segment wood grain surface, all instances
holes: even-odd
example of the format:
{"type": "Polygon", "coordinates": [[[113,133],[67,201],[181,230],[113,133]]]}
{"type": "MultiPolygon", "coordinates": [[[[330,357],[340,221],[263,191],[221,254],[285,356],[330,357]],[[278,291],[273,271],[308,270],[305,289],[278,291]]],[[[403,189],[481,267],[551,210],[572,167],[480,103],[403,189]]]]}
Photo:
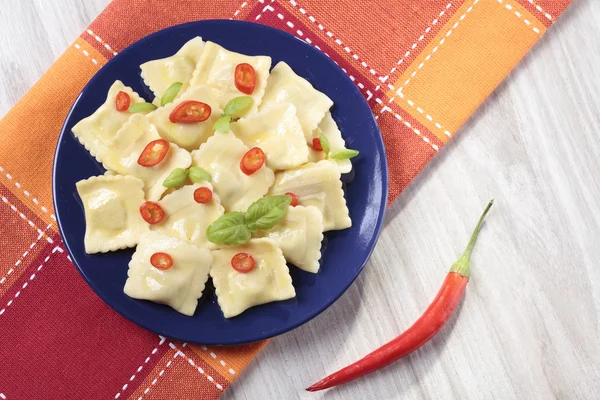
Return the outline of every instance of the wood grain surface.
{"type": "MultiPolygon", "coordinates": [[[[222,398],[229,399],[591,399],[600,397],[600,76],[600,0],[576,0],[571,7],[388,211],[384,231],[368,266],[347,293],[329,309],[309,323],[273,340],[222,398]],[[472,278],[458,312],[440,334],[416,353],[382,371],[329,392],[308,395],[303,388],[365,354],[400,333],[418,317],[435,294],[451,264],[461,252],[482,208],[491,197],[496,200],[482,231],[472,261],[472,278]]],[[[109,0],[4,0],[0,7],[0,117],[6,113],[105,6],[109,0]]]]}

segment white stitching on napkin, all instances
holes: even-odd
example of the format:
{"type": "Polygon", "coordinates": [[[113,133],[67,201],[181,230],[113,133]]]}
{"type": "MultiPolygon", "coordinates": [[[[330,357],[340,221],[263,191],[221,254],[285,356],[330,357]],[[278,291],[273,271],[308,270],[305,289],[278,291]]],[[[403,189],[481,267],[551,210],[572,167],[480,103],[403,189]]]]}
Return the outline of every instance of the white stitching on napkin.
{"type": "MultiPolygon", "coordinates": [[[[531,27],[531,22],[528,20],[524,18],[523,20],[526,25],[532,28],[532,30],[536,33],[541,36],[541,33],[539,28],[535,27],[536,26],[531,27]]],[[[510,4],[506,3],[504,6],[505,9],[509,11],[513,11],[513,6],[510,4]]],[[[514,11],[514,15],[518,18],[521,19],[522,15],[519,11],[514,11]]],[[[503,0],[497,0],[499,4],[503,4],[503,0]]],[[[532,4],[533,4],[531,0],[530,2],[532,4]]],[[[541,6],[540,9],[541,11],[541,6]]]]}
{"type": "MultiPolygon", "coordinates": [[[[392,114],[397,119],[402,122],[418,136],[426,143],[430,145],[435,151],[439,151],[439,147],[435,144],[431,143],[431,140],[427,137],[423,135],[420,131],[412,126],[408,121],[404,121],[402,117],[397,113],[393,112],[389,107],[385,106],[384,106],[380,112],[381,116],[386,111],[392,114]]],[[[380,99],[375,99],[378,100],[380,99]]]]}
{"type": "MultiPolygon", "coordinates": [[[[213,352],[208,350],[208,349],[205,345],[201,345],[200,347],[203,351],[208,352],[209,352],[211,357],[215,360],[218,356],[213,352]]],[[[225,361],[219,357],[219,361],[221,365],[225,367],[226,365],[225,361]]],[[[235,370],[234,370],[231,368],[229,368],[229,373],[233,375],[235,374],[235,370]]],[[[188,343],[184,343],[184,347],[186,344],[188,343]]]]}
{"type": "MultiPolygon", "coordinates": [[[[452,28],[448,30],[439,42],[439,44],[432,49],[431,53],[427,55],[424,61],[420,63],[403,85],[396,89],[392,85],[390,89],[395,91],[397,96],[403,99],[406,98],[402,90],[410,83],[411,79],[415,77],[417,73],[440,47],[444,44],[446,40],[460,24],[473,9],[475,5],[480,1],[478,0],[474,0],[474,1],[464,14],[459,17],[459,20],[453,24],[452,28]]],[[[408,105],[416,108],[419,113],[424,114],[427,120],[433,122],[435,127],[443,132],[446,136],[450,137],[451,133],[447,130],[443,128],[439,122],[434,122],[432,116],[424,112],[422,108],[415,105],[414,101],[407,98],[405,100],[408,105]]],[[[427,143],[431,142],[429,138],[422,136],[427,143]]],[[[388,102],[394,101],[395,97],[391,97],[388,102]]],[[[385,107],[381,112],[381,113],[385,111],[385,107]]],[[[500,2],[503,0],[497,0],[500,2]]],[[[422,135],[418,133],[420,137],[422,135]]]]}
{"type": "MultiPolygon", "coordinates": [[[[334,34],[330,31],[324,28],[322,24],[318,23],[314,17],[310,15],[307,15],[306,10],[303,8],[298,6],[297,2],[293,0],[290,0],[290,4],[292,4],[295,8],[299,9],[300,13],[304,15],[313,23],[317,25],[320,30],[325,32],[326,36],[328,37],[341,47],[348,53],[352,55],[353,59],[358,61],[360,57],[354,52],[338,38],[334,38],[334,34]]],[[[375,70],[367,65],[365,61],[359,63],[373,75],[379,76],[375,70]]],[[[288,21],[288,26],[290,23],[288,21]]]]}
{"type": "MultiPolygon", "coordinates": [[[[266,12],[266,11],[270,11],[272,12],[275,10],[269,5],[268,5],[264,7],[261,13],[258,14],[255,18],[255,20],[257,20],[261,18],[262,14],[266,12]]],[[[272,3],[276,0],[271,0],[271,4],[272,3]]],[[[261,3],[263,3],[262,0],[261,3]]]]}
{"type": "Polygon", "coordinates": [[[379,78],[381,82],[385,83],[389,76],[395,72],[398,66],[402,64],[405,58],[411,54],[411,50],[413,50],[417,47],[419,42],[423,40],[426,34],[427,34],[431,31],[432,27],[436,25],[439,21],[439,20],[452,5],[452,3],[448,3],[445,7],[425,30],[424,34],[421,35],[416,42],[412,44],[410,48],[404,55],[390,71],[388,75],[379,78]]]}
{"type": "Polygon", "coordinates": [[[231,20],[236,17],[247,4],[247,1],[244,1],[241,5],[234,13],[233,17],[229,18],[231,20]]]}
{"type": "Polygon", "coordinates": [[[541,13],[548,19],[552,21],[553,21],[553,16],[543,10],[542,7],[536,4],[535,4],[533,0],[528,0],[528,1],[531,5],[535,6],[536,10],[537,10],[541,13]]]}
{"type": "MultiPolygon", "coordinates": [[[[44,206],[40,206],[39,202],[36,197],[31,197],[31,196],[30,192],[24,189],[20,183],[15,180],[15,186],[23,191],[23,192],[28,198],[32,198],[33,203],[37,206],[41,208],[44,213],[48,213],[48,209],[44,206]]],[[[13,176],[5,171],[5,170],[1,165],[0,168],[0,172],[4,174],[8,180],[13,180],[13,176]]],[[[49,216],[56,222],[56,218],[53,213],[49,216]]]]}
{"type": "MultiPolygon", "coordinates": [[[[12,204],[10,203],[6,197],[2,196],[0,197],[2,201],[2,202],[6,204],[22,219],[27,222],[27,224],[37,231],[38,233],[39,234],[44,235],[43,231],[40,229],[29,219],[12,204]]],[[[54,243],[54,242],[50,237],[46,235],[46,239],[50,244],[54,243]]]]}
{"type": "MultiPolygon", "coordinates": [[[[447,130],[443,129],[443,126],[438,122],[434,122],[432,116],[424,112],[423,108],[416,107],[420,114],[424,114],[427,120],[434,123],[435,127],[443,132],[446,136],[451,137],[452,133],[447,130]]],[[[382,114],[386,111],[392,112],[388,106],[382,106],[384,107],[380,110],[380,114],[382,114]]],[[[406,101],[411,107],[415,107],[415,104],[412,100],[408,99],[406,101]]],[[[405,122],[408,127],[414,130],[420,137],[422,134],[418,131],[411,127],[409,123],[405,122]]],[[[430,143],[430,139],[423,135],[423,138],[426,143],[430,143]]],[[[397,119],[401,120],[401,116],[393,112],[397,119]]],[[[436,151],[439,150],[438,146],[432,144],[432,146],[436,151]]],[[[383,104],[380,99],[375,99],[379,104],[383,104]]],[[[400,98],[404,98],[404,94],[400,92],[400,98]]],[[[389,99],[390,104],[394,99],[394,96],[389,99]]],[[[375,117],[378,119],[378,116],[375,117]]]]}
{"type": "MultiPolygon", "coordinates": [[[[445,43],[446,38],[450,36],[453,32],[453,28],[455,30],[464,19],[466,15],[470,13],[475,5],[479,2],[479,0],[475,0],[471,6],[467,10],[459,19],[453,26],[452,28],[448,30],[444,36],[439,42],[439,44],[432,49],[431,53],[427,56],[426,61],[423,62],[419,66],[404,83],[403,85],[396,90],[396,94],[402,97],[401,93],[404,88],[409,84],[412,78],[416,75],[418,70],[422,68],[425,63],[438,49],[441,46],[445,43]]],[[[392,98],[390,101],[394,100],[392,98]]]]}
{"type": "MultiPolygon", "coordinates": [[[[152,355],[153,355],[158,351],[158,347],[162,345],[164,343],[165,339],[164,337],[160,336],[159,335],[160,340],[159,344],[153,349],[151,353],[139,367],[137,368],[136,373],[131,376],[128,383],[125,384],[119,392],[115,395],[114,399],[118,399],[120,396],[122,392],[126,390],[129,384],[129,382],[131,382],[135,379],[137,372],[138,374],[149,361],[152,355]]],[[[161,370],[161,376],[163,372],[164,374],[164,368],[162,372],[161,370]]],[[[166,366],[168,367],[170,364],[166,366]]]]}
{"type": "MultiPolygon", "coordinates": [[[[441,124],[437,122],[435,122],[435,126],[440,130],[442,130],[445,135],[449,137],[451,137],[451,133],[447,130],[443,129],[441,124]]],[[[415,104],[412,100],[408,99],[407,98],[407,103],[412,107],[417,107],[416,108],[418,112],[422,114],[425,114],[423,109],[415,106],[415,104]]],[[[430,116],[432,115],[426,114],[425,116],[427,120],[433,122],[433,117],[430,116]]],[[[393,99],[393,97],[390,101],[390,103],[393,99]]]]}
{"type": "MultiPolygon", "coordinates": [[[[15,268],[19,266],[27,255],[30,254],[31,250],[35,247],[44,234],[52,225],[51,224],[46,227],[46,228],[44,232],[40,232],[36,240],[30,245],[28,250],[24,252],[22,256],[16,261],[13,268],[9,269],[7,273],[4,277],[0,279],[0,285],[4,283],[9,275],[11,275],[15,268]]],[[[34,279],[33,278],[35,274],[34,273],[30,279],[34,279]]]]}
{"type": "MultiPolygon", "coordinates": [[[[163,375],[166,369],[169,368],[172,363],[172,360],[169,360],[166,364],[164,368],[160,371],[158,376],[153,379],[151,383],[144,391],[142,395],[138,399],[138,400],[142,400],[143,396],[147,394],[150,390],[153,385],[155,385],[159,377],[163,375]]],[[[177,357],[179,353],[175,353],[173,357],[173,359],[177,357]]],[[[118,396],[114,398],[116,399],[118,396]]]]}
{"type": "Polygon", "coordinates": [[[115,57],[118,53],[113,50],[110,46],[90,29],[87,29],[86,32],[96,39],[96,40],[104,46],[108,51],[112,52],[112,53],[115,57]]]}
{"type": "MultiPolygon", "coordinates": [[[[175,357],[180,354],[183,358],[185,358],[190,365],[204,376],[220,390],[224,390],[222,385],[219,384],[215,382],[213,377],[207,374],[201,367],[196,365],[195,362],[182,351],[177,348],[173,343],[169,343],[169,344],[172,348],[177,350],[175,357]]],[[[184,343],[185,346],[188,343],[184,343]]]]}
{"type": "MultiPolygon", "coordinates": [[[[27,280],[22,286],[21,290],[17,291],[12,300],[10,300],[4,308],[0,310],[0,315],[3,315],[5,311],[16,299],[27,286],[29,282],[27,280]]],[[[63,253],[64,251],[61,247],[57,246],[52,250],[51,254],[46,257],[43,262],[37,269],[39,272],[48,261],[54,253],[58,252],[63,253]]],[[[35,277],[35,273],[30,276],[29,281],[32,281],[35,277]]]]}
{"type": "Polygon", "coordinates": [[[91,59],[91,60],[96,66],[98,63],[98,61],[92,57],[90,55],[88,51],[87,50],[83,50],[82,51],[81,46],[77,43],[75,43],[74,46],[76,49],[81,50],[83,54],[87,57],[91,59]]]}
{"type": "MultiPolygon", "coordinates": [[[[352,81],[366,94],[367,102],[371,99],[373,95],[369,90],[366,90],[364,85],[357,81],[353,75],[349,74],[347,70],[340,66],[343,72],[347,74],[352,81]]],[[[298,37],[322,52],[335,63],[339,66],[339,63],[317,45],[313,44],[312,40],[307,37],[299,37],[298,33],[303,34],[299,31],[296,31],[296,35],[298,37]]],[[[277,16],[280,20],[284,20],[283,14],[277,12],[277,16]]],[[[268,11],[275,12],[275,11],[272,7],[265,7],[265,11],[268,8],[268,11]]],[[[356,60],[359,56],[354,55],[356,60]]],[[[376,90],[379,88],[377,86],[376,90]]]]}

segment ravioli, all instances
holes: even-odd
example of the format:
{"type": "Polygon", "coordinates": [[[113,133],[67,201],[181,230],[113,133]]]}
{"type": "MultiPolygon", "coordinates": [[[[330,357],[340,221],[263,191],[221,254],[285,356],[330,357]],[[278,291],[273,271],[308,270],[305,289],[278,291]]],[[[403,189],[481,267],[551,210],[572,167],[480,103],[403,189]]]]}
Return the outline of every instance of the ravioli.
{"type": "Polygon", "coordinates": [[[125,86],[121,81],[118,80],[113,83],[108,92],[106,100],[94,113],[78,122],[71,130],[83,146],[100,162],[104,162],[104,158],[106,154],[110,149],[110,144],[118,131],[122,126],[130,118],[131,114],[127,111],[123,112],[117,111],[115,104],[116,95],[121,91],[127,93],[130,97],[131,104],[140,103],[145,101],[139,95],[130,88],[125,86]]]}
{"type": "Polygon", "coordinates": [[[192,162],[194,166],[203,167],[212,177],[212,183],[226,211],[246,211],[251,204],[265,195],[274,181],[274,172],[264,164],[258,171],[249,176],[243,173],[240,168],[240,161],[249,148],[239,139],[230,132],[226,134],[218,133],[209,138],[207,142],[202,145],[199,150],[192,152],[192,162]]]}
{"type": "MultiPolygon", "coordinates": [[[[330,152],[346,149],[345,142],[337,125],[333,119],[330,112],[327,112],[323,120],[319,123],[318,127],[313,133],[313,138],[318,138],[320,132],[328,139],[330,146],[330,152]]],[[[349,158],[342,160],[335,160],[337,163],[341,173],[349,173],[352,169],[352,164],[349,158]]],[[[322,151],[314,151],[311,146],[309,149],[309,162],[316,162],[325,159],[325,153],[322,151]]]]}
{"type": "Polygon", "coordinates": [[[106,168],[122,175],[132,175],[141,179],[144,183],[144,188],[146,195],[146,200],[157,201],[167,189],[162,184],[169,174],[176,168],[188,168],[191,163],[191,156],[187,151],[174,144],[170,144],[166,157],[157,165],[150,167],[145,167],[138,164],[138,158],[146,146],[151,142],[160,138],[155,126],[150,123],[145,115],[133,114],[131,118],[119,131],[111,143],[110,152],[103,162],[106,168]]]}
{"type": "Polygon", "coordinates": [[[258,305],[276,301],[286,300],[296,296],[295,291],[284,256],[274,240],[266,238],[252,239],[242,246],[229,246],[212,252],[214,259],[210,272],[216,292],[218,303],[225,317],[229,318],[237,316],[249,308],[258,305]],[[253,270],[247,273],[240,273],[232,267],[231,260],[234,255],[241,252],[249,254],[255,259],[255,266],[253,270]]]}
{"type": "MultiPolygon", "coordinates": [[[[174,55],[140,64],[142,80],[154,93],[155,111],[142,113],[118,112],[115,99],[121,90],[129,95],[131,104],[143,103],[144,99],[120,81],[114,81],[103,105],[72,128],[74,135],[107,170],[104,175],[80,181],[76,184],[86,218],[85,251],[90,254],[138,246],[129,263],[124,293],[132,298],[164,304],[187,316],[193,316],[208,280],[212,277],[218,304],[225,318],[232,318],[255,306],[297,297],[289,267],[315,274],[319,271],[324,232],[349,228],[352,224],[340,177],[354,168],[350,160],[332,160],[322,151],[313,150],[313,139],[323,135],[329,143],[330,153],[346,149],[346,142],[331,114],[332,100],[294,72],[288,64],[280,62],[270,71],[272,60],[267,56],[252,56],[230,51],[215,43],[195,37],[183,45],[174,55]],[[227,212],[246,212],[249,206],[266,195],[282,195],[290,192],[298,201],[269,229],[241,232],[239,226],[232,227],[236,234],[252,236],[244,245],[233,246],[209,242],[206,232],[209,226],[227,212]],[[211,108],[206,121],[186,124],[170,122],[170,114],[186,101],[203,102],[211,108]],[[230,106],[228,122],[222,119],[219,130],[229,123],[229,131],[224,134],[213,129],[231,98],[250,96],[253,102],[246,109],[235,112],[230,106]],[[139,207],[147,201],[157,202],[164,214],[153,224],[146,223],[139,207]],[[190,166],[200,167],[209,173],[212,181],[196,183],[190,179],[190,166]],[[162,95],[177,81],[183,84],[171,103],[160,107],[162,95]],[[167,189],[163,184],[175,169],[184,169],[187,175],[180,174],[181,184],[167,189]]],[[[277,215],[262,208],[264,226],[277,215]]],[[[287,308],[288,304],[275,307],[287,308]]]]}
{"type": "Polygon", "coordinates": [[[279,62],[271,72],[260,109],[262,111],[277,104],[284,102],[292,103],[296,108],[298,118],[302,126],[306,141],[311,144],[313,132],[324,117],[327,111],[332,107],[333,103],[327,96],[317,90],[305,79],[299,76],[284,62],[279,62]]]}
{"type": "Polygon", "coordinates": [[[142,234],[148,231],[148,225],[141,216],[139,208],[144,201],[143,182],[135,177],[114,175],[115,176],[98,176],[77,182],[76,187],[83,204],[85,214],[86,228],[84,240],[85,250],[89,254],[112,251],[135,246],[138,242],[142,234]]]}
{"type": "Polygon", "coordinates": [[[145,84],[151,89],[155,96],[154,104],[160,107],[160,100],[165,91],[175,82],[181,82],[183,85],[179,91],[179,95],[183,94],[188,87],[194,71],[204,49],[204,41],[199,37],[195,37],[183,45],[178,52],[171,56],[165,58],[149,61],[140,66],[141,74],[145,84]]]}
{"type": "Polygon", "coordinates": [[[228,101],[232,98],[245,95],[236,88],[235,84],[234,75],[235,69],[238,64],[245,63],[249,64],[254,68],[256,75],[256,82],[254,90],[251,96],[253,100],[253,105],[246,111],[242,114],[247,115],[256,112],[262,100],[269,75],[269,71],[271,64],[271,58],[267,56],[250,56],[230,51],[227,50],[215,43],[208,41],[205,45],[204,51],[191,80],[190,86],[203,85],[207,85],[211,90],[220,107],[224,109],[228,101]]]}
{"type": "Polygon", "coordinates": [[[241,119],[230,125],[231,131],[249,147],[260,147],[264,152],[267,158],[267,164],[271,169],[278,170],[288,169],[299,166],[307,162],[309,149],[306,143],[300,122],[296,116],[296,108],[291,103],[279,104],[260,112],[241,119]]]}
{"type": "Polygon", "coordinates": [[[199,204],[194,199],[194,194],[195,190],[202,187],[206,187],[213,191],[212,183],[205,182],[185,186],[165,196],[162,200],[158,202],[165,213],[165,217],[162,222],[152,225],[149,229],[182,239],[197,246],[212,249],[216,248],[216,245],[209,241],[206,236],[206,231],[207,227],[224,213],[224,208],[221,206],[219,196],[214,192],[210,202],[205,204],[199,204]]]}
{"type": "Polygon", "coordinates": [[[214,123],[219,117],[222,112],[217,103],[213,98],[208,87],[204,86],[197,86],[188,89],[181,97],[173,102],[161,107],[147,115],[149,121],[155,125],[161,137],[187,150],[191,151],[196,149],[210,137],[214,133],[213,128],[214,123]],[[173,109],[183,102],[189,100],[193,100],[203,102],[211,107],[211,113],[209,118],[203,122],[191,123],[171,123],[169,116],[173,109]]]}
{"type": "Polygon", "coordinates": [[[156,232],[147,232],[140,238],[140,242],[129,264],[128,276],[124,288],[125,294],[132,298],[146,300],[167,305],[187,316],[193,315],[208,279],[210,267],[213,261],[212,253],[208,250],[189,244],[178,238],[172,237],[156,232]],[[173,265],[169,269],[161,270],[154,267],[150,261],[153,254],[159,252],[166,253],[172,257],[173,265]]]}
{"type": "Polygon", "coordinates": [[[284,194],[289,191],[297,196],[300,205],[317,207],[323,215],[323,223],[325,231],[346,229],[352,225],[342,188],[340,171],[335,161],[325,160],[315,163],[308,163],[298,168],[276,173],[275,182],[271,188],[269,194],[274,195],[284,194]]]}
{"type": "Polygon", "coordinates": [[[311,206],[304,207],[302,206],[290,206],[285,216],[272,229],[264,231],[256,231],[255,237],[267,237],[276,241],[284,256],[288,262],[305,271],[313,273],[317,273],[319,269],[319,259],[322,257],[320,252],[324,229],[323,222],[323,215],[317,207],[311,206]]]}

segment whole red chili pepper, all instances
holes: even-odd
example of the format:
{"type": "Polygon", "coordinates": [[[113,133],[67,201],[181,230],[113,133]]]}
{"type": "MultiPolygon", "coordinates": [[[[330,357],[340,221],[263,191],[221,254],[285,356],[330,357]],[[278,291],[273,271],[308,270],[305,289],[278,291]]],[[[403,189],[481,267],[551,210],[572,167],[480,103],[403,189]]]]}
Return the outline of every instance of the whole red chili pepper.
{"type": "Polygon", "coordinates": [[[418,349],[439,331],[450,317],[461,299],[469,279],[470,273],[470,257],[483,221],[493,203],[492,199],[481,216],[472,234],[466,249],[459,259],[454,263],[435,298],[420,318],[402,334],[356,362],[330,375],[306,389],[312,392],[330,388],[350,381],[380,369],[418,349]]]}

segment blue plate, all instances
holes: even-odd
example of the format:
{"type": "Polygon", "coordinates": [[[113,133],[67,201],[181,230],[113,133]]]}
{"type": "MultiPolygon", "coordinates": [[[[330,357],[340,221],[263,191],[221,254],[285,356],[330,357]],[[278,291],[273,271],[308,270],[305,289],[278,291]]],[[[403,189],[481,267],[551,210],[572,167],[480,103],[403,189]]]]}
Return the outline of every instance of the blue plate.
{"type": "Polygon", "coordinates": [[[57,145],[53,175],[54,206],[61,234],[71,258],[91,288],[117,312],[140,326],[162,335],[183,341],[213,345],[241,344],[265,339],[288,331],[310,320],[337,300],[356,278],[368,260],[380,232],[387,199],[387,164],[381,135],[368,105],[354,84],[335,63],[318,50],[282,31],[258,24],[236,21],[214,20],[188,23],[157,32],[133,44],[108,62],[90,81],[75,102],[65,122],[57,145]],[[292,279],[297,293],[296,298],[255,307],[232,319],[224,319],[213,291],[208,287],[193,317],[184,316],[166,306],[129,298],[123,292],[128,266],[133,250],[121,251],[98,255],[87,255],[84,250],[85,222],[83,208],[75,187],[77,181],[104,173],[104,168],[91,157],[70,131],[78,121],[93,113],[104,101],[109,88],[117,78],[151,102],[154,97],[140,77],[139,65],[147,61],[173,55],[184,43],[196,36],[215,42],[230,50],[252,55],[269,55],[274,65],[281,60],[287,62],[296,73],[309,81],[334,101],[333,116],[342,131],[348,147],[359,150],[361,155],[353,161],[355,174],[346,186],[346,198],[353,224],[351,229],[327,233],[320,273],[311,274],[290,266],[292,279]]]}

